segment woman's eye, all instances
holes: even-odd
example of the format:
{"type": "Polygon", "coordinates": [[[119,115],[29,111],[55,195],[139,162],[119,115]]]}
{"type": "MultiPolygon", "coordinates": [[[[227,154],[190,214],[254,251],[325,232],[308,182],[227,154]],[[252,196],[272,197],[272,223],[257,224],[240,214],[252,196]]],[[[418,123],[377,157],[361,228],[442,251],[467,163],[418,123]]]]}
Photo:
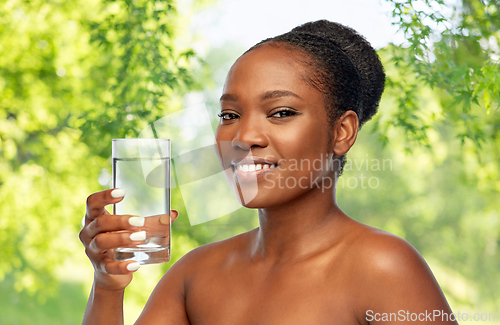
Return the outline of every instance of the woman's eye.
{"type": "Polygon", "coordinates": [[[220,113],[218,114],[219,118],[221,118],[223,120],[231,120],[239,117],[237,116],[239,115],[237,115],[233,113],[229,113],[225,112],[227,113],[220,113]]]}
{"type": "Polygon", "coordinates": [[[296,115],[298,114],[296,112],[292,110],[285,109],[274,113],[274,114],[271,115],[271,117],[274,117],[281,118],[296,115]]]}

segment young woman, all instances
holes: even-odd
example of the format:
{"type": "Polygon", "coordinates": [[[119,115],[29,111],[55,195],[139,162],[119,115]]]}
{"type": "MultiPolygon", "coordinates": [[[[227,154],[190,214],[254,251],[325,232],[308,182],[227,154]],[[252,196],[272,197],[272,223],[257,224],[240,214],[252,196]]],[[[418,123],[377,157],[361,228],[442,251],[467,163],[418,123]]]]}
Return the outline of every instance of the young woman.
{"type": "MultiPolygon", "coordinates": [[[[362,224],[345,215],[336,203],[335,184],[342,169],[344,156],[355,142],[358,129],[375,114],[383,89],[385,76],[379,58],[369,44],[352,29],[327,21],[317,21],[300,26],[285,34],[261,42],[242,55],[235,63],[228,74],[221,100],[221,118],[216,135],[219,157],[236,194],[246,207],[258,209],[260,227],[226,240],[202,246],[188,253],[170,268],[154,290],[137,324],[274,324],[393,324],[407,321],[422,324],[456,324],[444,296],[426,263],[415,249],[404,240],[388,233],[362,224]]],[[[95,269],[94,283],[84,318],[83,324],[123,324],[123,293],[138,265],[132,261],[116,262],[109,255],[113,248],[133,245],[130,234],[168,223],[168,216],[159,217],[142,227],[130,225],[130,216],[110,215],[103,207],[119,202],[124,195],[118,188],[93,194],[87,200],[86,225],[79,236],[95,269]]],[[[179,214],[173,210],[171,216],[172,222],[179,214]]]]}

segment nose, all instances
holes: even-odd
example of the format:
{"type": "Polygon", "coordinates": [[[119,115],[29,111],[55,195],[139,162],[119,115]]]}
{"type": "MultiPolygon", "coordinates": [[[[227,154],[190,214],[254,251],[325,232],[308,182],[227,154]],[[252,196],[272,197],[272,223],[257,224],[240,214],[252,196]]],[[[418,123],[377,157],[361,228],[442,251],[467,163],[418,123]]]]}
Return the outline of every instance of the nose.
{"type": "Polygon", "coordinates": [[[241,149],[246,151],[260,147],[263,148],[267,146],[269,142],[269,140],[264,129],[265,121],[260,120],[257,116],[250,116],[246,116],[240,117],[240,120],[238,124],[238,128],[231,143],[232,147],[241,149]]]}

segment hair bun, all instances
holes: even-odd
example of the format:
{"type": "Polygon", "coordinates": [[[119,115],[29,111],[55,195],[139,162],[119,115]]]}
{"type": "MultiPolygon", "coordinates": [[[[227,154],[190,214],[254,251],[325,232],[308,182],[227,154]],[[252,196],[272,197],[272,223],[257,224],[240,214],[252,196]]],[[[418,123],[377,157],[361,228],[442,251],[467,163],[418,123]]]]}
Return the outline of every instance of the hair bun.
{"type": "Polygon", "coordinates": [[[366,122],[376,113],[384,87],[385,77],[384,70],[379,57],[368,41],[354,30],[341,24],[325,20],[313,21],[294,28],[290,33],[305,33],[324,38],[335,45],[347,55],[357,70],[361,78],[361,87],[362,93],[361,98],[360,117],[360,125],[366,122]]]}

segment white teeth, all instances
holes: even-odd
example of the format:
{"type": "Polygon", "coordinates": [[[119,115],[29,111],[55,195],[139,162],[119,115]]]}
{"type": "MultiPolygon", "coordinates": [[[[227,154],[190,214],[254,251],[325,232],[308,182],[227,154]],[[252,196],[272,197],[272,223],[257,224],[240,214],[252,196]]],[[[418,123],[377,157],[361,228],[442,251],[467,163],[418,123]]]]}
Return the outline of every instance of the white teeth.
{"type": "Polygon", "coordinates": [[[270,164],[256,164],[258,165],[252,164],[246,164],[242,165],[238,165],[237,164],[236,169],[240,170],[244,172],[250,172],[257,171],[263,169],[271,169],[275,167],[275,165],[274,164],[268,165],[270,164]]]}

